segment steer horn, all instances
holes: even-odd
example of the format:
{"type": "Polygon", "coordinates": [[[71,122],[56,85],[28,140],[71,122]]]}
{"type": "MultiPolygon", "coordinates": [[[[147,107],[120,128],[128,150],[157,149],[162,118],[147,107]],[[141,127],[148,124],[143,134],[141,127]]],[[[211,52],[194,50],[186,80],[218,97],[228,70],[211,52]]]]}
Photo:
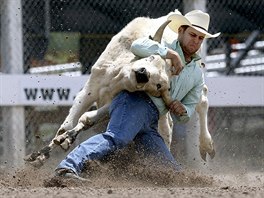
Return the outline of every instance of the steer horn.
{"type": "Polygon", "coordinates": [[[166,21],[159,27],[154,36],[154,37],[149,36],[149,38],[160,43],[161,43],[161,39],[164,31],[166,27],[171,21],[172,20],[168,20],[166,21]]]}

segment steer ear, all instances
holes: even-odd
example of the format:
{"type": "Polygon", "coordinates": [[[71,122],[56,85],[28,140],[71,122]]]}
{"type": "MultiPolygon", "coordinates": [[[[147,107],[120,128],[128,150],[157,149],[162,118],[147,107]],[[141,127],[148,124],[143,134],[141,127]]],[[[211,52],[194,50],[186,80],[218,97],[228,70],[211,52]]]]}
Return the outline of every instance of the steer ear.
{"type": "Polygon", "coordinates": [[[149,36],[149,38],[160,43],[161,43],[161,39],[164,31],[166,27],[171,21],[172,20],[168,20],[166,21],[159,27],[154,36],[154,37],[149,36]]]}

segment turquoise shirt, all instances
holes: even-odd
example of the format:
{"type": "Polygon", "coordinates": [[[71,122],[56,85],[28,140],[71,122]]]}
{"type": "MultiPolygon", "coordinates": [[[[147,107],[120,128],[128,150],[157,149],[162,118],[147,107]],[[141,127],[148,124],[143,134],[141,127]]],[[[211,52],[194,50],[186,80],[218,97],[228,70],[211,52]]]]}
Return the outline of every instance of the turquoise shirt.
{"type": "MultiPolygon", "coordinates": [[[[184,106],[187,112],[181,116],[175,116],[176,122],[180,123],[184,123],[188,121],[195,110],[195,108],[199,101],[201,96],[202,90],[204,83],[204,77],[200,65],[197,61],[201,59],[196,53],[193,57],[190,63],[186,63],[183,52],[180,45],[178,41],[176,40],[171,43],[164,42],[161,44],[147,38],[141,38],[134,41],[131,46],[131,50],[135,55],[143,58],[149,56],[153,54],[157,54],[164,58],[165,58],[169,47],[178,53],[184,65],[183,69],[178,76],[173,76],[170,82],[170,94],[173,100],[177,100],[181,102],[184,106]]],[[[157,107],[161,116],[165,114],[169,111],[168,110],[164,102],[161,98],[150,96],[152,100],[157,107]]]]}

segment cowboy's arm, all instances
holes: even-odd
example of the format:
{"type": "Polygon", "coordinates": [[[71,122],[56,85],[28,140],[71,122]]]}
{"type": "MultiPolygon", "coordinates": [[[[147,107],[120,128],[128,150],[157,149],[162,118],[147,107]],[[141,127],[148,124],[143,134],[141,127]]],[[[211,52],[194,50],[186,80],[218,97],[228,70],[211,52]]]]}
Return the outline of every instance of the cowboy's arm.
{"type": "Polygon", "coordinates": [[[202,91],[202,89],[204,84],[204,80],[202,77],[195,87],[192,88],[186,96],[182,99],[181,103],[187,112],[184,113],[180,116],[175,116],[176,118],[176,122],[181,123],[185,123],[189,121],[191,116],[192,116],[195,110],[196,105],[199,103],[202,91]]]}
{"type": "Polygon", "coordinates": [[[142,38],[140,38],[134,41],[132,44],[130,49],[133,54],[142,58],[147,57],[154,54],[160,55],[161,57],[166,58],[166,56],[168,49],[166,46],[161,44],[146,37],[142,38]]]}
{"type": "Polygon", "coordinates": [[[161,44],[157,42],[145,37],[146,38],[140,38],[134,41],[132,44],[130,49],[133,54],[142,58],[147,57],[154,54],[160,55],[162,58],[171,59],[172,66],[174,67],[173,73],[171,74],[175,75],[178,75],[181,71],[183,68],[181,59],[178,53],[172,49],[170,48],[169,44],[164,42],[165,43],[161,44]]]}

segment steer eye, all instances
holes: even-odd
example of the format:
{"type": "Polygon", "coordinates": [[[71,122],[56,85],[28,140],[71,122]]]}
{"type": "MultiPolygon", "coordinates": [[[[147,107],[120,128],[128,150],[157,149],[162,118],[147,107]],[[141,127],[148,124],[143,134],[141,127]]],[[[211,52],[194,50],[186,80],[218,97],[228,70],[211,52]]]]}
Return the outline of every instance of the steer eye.
{"type": "Polygon", "coordinates": [[[158,90],[161,88],[161,84],[158,84],[156,85],[158,90]]]}

